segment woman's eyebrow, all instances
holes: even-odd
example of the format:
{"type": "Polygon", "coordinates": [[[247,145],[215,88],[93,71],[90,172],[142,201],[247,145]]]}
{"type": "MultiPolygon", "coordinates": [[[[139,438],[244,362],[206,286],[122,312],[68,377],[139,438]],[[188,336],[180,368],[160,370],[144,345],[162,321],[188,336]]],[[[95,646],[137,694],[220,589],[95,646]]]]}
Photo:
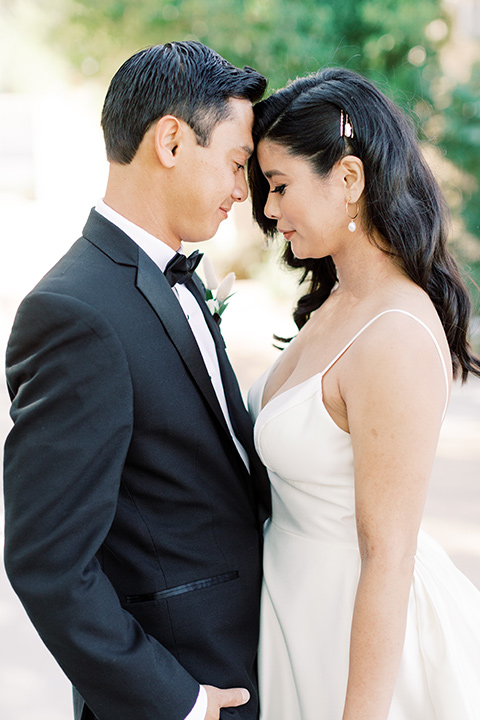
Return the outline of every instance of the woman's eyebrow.
{"type": "Polygon", "coordinates": [[[271,169],[273,170],[269,170],[264,173],[265,177],[270,178],[275,175],[278,175],[285,176],[285,173],[275,169],[271,169]]]}

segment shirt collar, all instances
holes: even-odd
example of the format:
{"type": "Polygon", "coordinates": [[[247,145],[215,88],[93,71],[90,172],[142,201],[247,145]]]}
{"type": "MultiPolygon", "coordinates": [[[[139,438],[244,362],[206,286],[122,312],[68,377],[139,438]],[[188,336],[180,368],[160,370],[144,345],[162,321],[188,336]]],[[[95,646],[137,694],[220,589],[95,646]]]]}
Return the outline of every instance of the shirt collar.
{"type": "MultiPolygon", "coordinates": [[[[126,234],[155,262],[162,272],[164,271],[166,266],[176,253],[173,249],[161,240],[152,235],[142,228],[129,220],[107,205],[103,200],[99,200],[96,205],[95,210],[104,217],[115,225],[126,234]]],[[[184,250],[181,244],[177,252],[185,254],[184,250]]]]}

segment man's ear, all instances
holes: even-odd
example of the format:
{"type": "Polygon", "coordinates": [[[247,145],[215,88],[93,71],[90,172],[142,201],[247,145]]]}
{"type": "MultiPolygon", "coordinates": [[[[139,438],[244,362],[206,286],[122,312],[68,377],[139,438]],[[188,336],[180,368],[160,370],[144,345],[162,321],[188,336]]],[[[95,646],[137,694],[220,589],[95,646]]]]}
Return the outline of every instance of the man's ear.
{"type": "Polygon", "coordinates": [[[155,151],[160,162],[164,167],[171,168],[176,164],[176,154],[178,146],[182,139],[183,133],[183,129],[180,121],[175,117],[171,115],[165,115],[156,122],[154,140],[155,151]]]}
{"type": "Polygon", "coordinates": [[[339,163],[339,168],[346,193],[350,199],[349,202],[355,203],[359,201],[365,187],[365,176],[363,163],[357,156],[349,155],[341,159],[339,163]]]}

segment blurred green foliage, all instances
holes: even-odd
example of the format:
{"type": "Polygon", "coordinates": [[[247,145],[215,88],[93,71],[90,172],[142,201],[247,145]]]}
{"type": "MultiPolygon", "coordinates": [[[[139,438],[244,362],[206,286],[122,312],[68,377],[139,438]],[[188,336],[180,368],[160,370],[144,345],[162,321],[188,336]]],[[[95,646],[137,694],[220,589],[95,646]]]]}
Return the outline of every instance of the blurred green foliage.
{"type": "Polygon", "coordinates": [[[94,0],[37,0],[48,14],[51,42],[70,59],[80,74],[100,78],[105,85],[124,60],[139,49],[149,45],[184,39],[198,40],[212,47],[234,64],[253,66],[269,78],[269,91],[281,87],[289,80],[327,65],[342,65],[367,75],[414,117],[421,136],[437,144],[447,159],[463,170],[468,180],[451,189],[456,201],[452,210],[462,216],[471,242],[459,246],[463,260],[480,282],[480,206],[477,194],[477,157],[480,146],[480,69],[476,70],[469,85],[445,87],[439,60],[441,48],[449,38],[450,20],[439,0],[280,0],[94,0]]]}
{"type": "Polygon", "coordinates": [[[121,61],[140,48],[174,39],[197,39],[212,47],[236,65],[251,64],[269,77],[271,89],[283,86],[287,80],[332,63],[347,66],[390,83],[393,93],[406,93],[408,97],[420,95],[428,100],[431,81],[438,72],[437,51],[446,33],[438,37],[424,32],[428,26],[439,19],[446,23],[439,0],[349,0],[336,3],[331,0],[180,0],[171,3],[164,0],[77,0],[43,0],[51,18],[52,40],[67,52],[77,67],[97,68],[102,75],[110,77],[121,61]]]}

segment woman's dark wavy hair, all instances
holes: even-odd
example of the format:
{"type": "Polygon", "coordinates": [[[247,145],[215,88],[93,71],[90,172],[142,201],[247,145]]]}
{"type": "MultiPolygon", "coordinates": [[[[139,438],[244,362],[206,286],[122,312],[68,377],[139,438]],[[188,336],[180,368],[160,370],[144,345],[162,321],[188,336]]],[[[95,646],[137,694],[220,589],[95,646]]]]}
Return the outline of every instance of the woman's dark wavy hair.
{"type": "MultiPolygon", "coordinates": [[[[447,248],[448,211],[439,187],[423,158],[410,122],[402,112],[370,82],[354,72],[339,68],[327,68],[307,77],[299,78],[255,106],[254,140],[256,147],[261,139],[267,139],[283,146],[293,155],[307,159],[319,176],[325,177],[342,157],[352,153],[363,161],[365,176],[363,223],[373,242],[374,231],[381,237],[387,249],[414,282],[428,293],[441,319],[449,343],[455,377],[460,371],[463,382],[470,371],[480,377],[480,359],[472,353],[467,338],[470,309],[470,301],[456,264],[447,248]],[[340,131],[340,110],[349,116],[355,132],[352,138],[342,137],[340,131]]],[[[307,322],[312,312],[326,300],[337,280],[335,265],[331,257],[297,260],[287,242],[283,258],[293,268],[303,268],[300,284],[309,279],[308,292],[299,300],[293,316],[299,329],[307,322]]],[[[265,217],[264,210],[270,186],[260,170],[256,151],[248,164],[254,218],[267,236],[274,237],[277,221],[265,217]]]]}
{"type": "Polygon", "coordinates": [[[213,129],[217,123],[228,117],[229,109],[227,103],[230,98],[240,98],[255,102],[262,98],[267,82],[264,76],[247,66],[241,69],[234,66],[209,47],[194,41],[176,41],[167,44],[149,47],[130,57],[119,69],[110,83],[103,106],[101,123],[103,129],[108,161],[127,164],[132,161],[147,130],[153,123],[164,115],[171,114],[184,121],[193,129],[200,145],[207,146],[213,129]]]}

